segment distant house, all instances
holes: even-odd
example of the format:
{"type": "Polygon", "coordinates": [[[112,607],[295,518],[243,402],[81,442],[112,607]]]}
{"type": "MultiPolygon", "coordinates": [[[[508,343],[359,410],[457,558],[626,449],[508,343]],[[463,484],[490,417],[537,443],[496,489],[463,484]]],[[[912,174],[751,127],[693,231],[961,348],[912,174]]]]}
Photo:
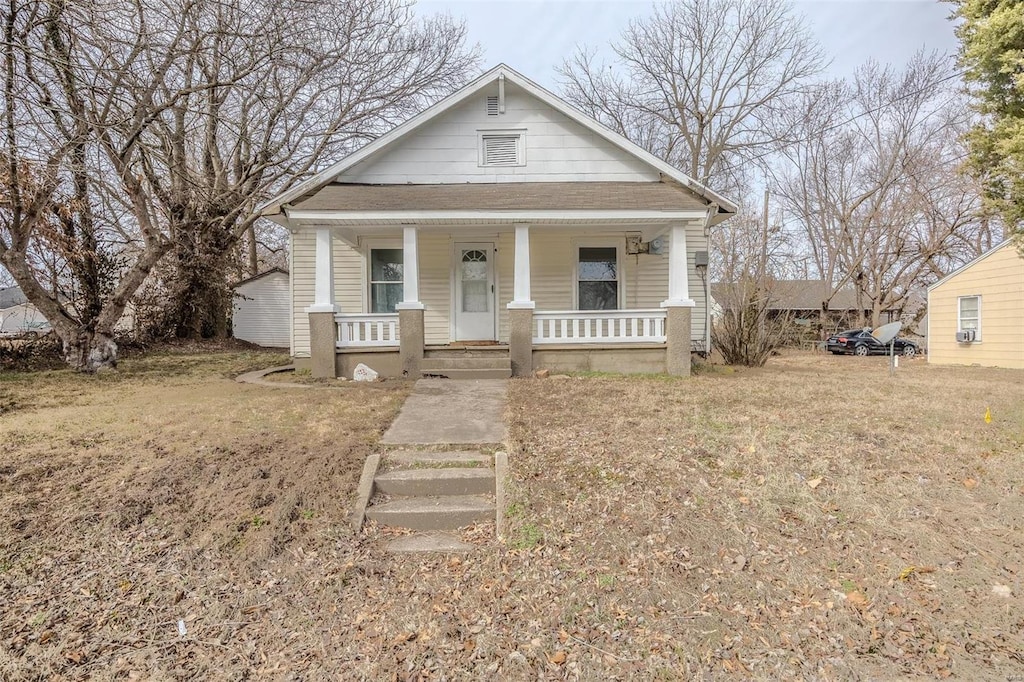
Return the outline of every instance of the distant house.
{"type": "Polygon", "coordinates": [[[45,317],[35,306],[28,302],[20,287],[11,287],[0,290],[0,336],[13,336],[25,334],[45,334],[51,330],[51,326],[45,317]]]}
{"type": "Polygon", "coordinates": [[[928,290],[928,313],[929,362],[936,364],[975,364],[985,366],[1024,368],[1024,259],[1015,244],[1007,240],[934,284],[928,290]]]}
{"type": "MultiPolygon", "coordinates": [[[[830,295],[826,328],[834,328],[854,326],[862,319],[871,320],[871,308],[860,310],[857,304],[855,290],[851,287],[844,287],[833,294],[832,287],[822,280],[777,280],[771,283],[769,291],[769,315],[790,315],[798,325],[813,326],[818,323],[823,302],[830,295]]],[[[711,284],[711,294],[721,311],[727,310],[732,303],[742,298],[736,284],[719,282],[711,284]]],[[[883,322],[891,321],[895,316],[895,311],[885,311],[883,322]]]]}
{"type": "Polygon", "coordinates": [[[291,309],[289,272],[278,268],[274,268],[238,283],[233,287],[234,297],[232,324],[233,334],[236,338],[265,347],[288,348],[291,343],[290,325],[291,321],[291,309]]]}

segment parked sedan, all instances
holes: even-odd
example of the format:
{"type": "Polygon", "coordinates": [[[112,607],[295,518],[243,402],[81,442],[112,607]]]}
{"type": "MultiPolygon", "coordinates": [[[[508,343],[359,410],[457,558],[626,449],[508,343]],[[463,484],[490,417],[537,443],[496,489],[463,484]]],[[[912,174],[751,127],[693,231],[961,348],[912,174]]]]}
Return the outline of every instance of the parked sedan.
{"type": "MultiPolygon", "coordinates": [[[[890,344],[881,344],[871,334],[871,328],[844,330],[829,338],[826,343],[827,350],[834,354],[852,354],[860,356],[866,356],[872,354],[889,354],[890,344]]],[[[897,337],[894,341],[894,352],[907,357],[914,357],[919,351],[917,343],[897,337]]]]}

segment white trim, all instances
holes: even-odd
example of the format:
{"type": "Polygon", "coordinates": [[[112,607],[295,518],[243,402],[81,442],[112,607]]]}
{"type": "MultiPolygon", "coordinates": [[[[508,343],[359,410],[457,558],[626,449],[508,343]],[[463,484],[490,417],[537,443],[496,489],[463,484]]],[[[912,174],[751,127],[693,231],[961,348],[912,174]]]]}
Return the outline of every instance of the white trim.
{"type": "Polygon", "coordinates": [[[453,108],[470,97],[475,95],[496,80],[506,78],[540,100],[597,135],[683,185],[711,203],[716,203],[729,214],[739,210],[736,204],[704,186],[684,173],[611,130],[506,65],[501,63],[451,95],[430,107],[384,135],[259,207],[260,215],[269,216],[278,214],[287,203],[320,189],[343,172],[389,146],[431,119],[453,108]]]}
{"type": "Polygon", "coordinates": [[[398,211],[290,210],[287,215],[290,221],[324,222],[338,220],[365,223],[379,222],[420,223],[433,220],[478,220],[506,222],[512,224],[519,222],[539,223],[548,220],[575,220],[586,221],[637,220],[667,223],[682,220],[700,220],[706,218],[708,212],[701,210],[657,211],[653,210],[449,210],[427,211],[420,210],[398,211]]]}
{"type": "Polygon", "coordinates": [[[617,310],[624,310],[626,298],[626,281],[623,270],[623,259],[625,248],[625,237],[594,237],[581,236],[571,238],[570,242],[573,252],[573,267],[571,279],[572,291],[572,301],[574,310],[579,311],[579,248],[607,248],[614,247],[616,251],[617,310]]]}
{"type": "Polygon", "coordinates": [[[340,310],[336,305],[334,287],[333,235],[330,229],[324,228],[317,228],[315,235],[314,272],[314,300],[306,312],[334,312],[340,310]]]}
{"type": "Polygon", "coordinates": [[[957,297],[957,331],[969,331],[962,327],[962,302],[964,299],[977,298],[977,327],[975,330],[975,340],[971,343],[980,343],[982,340],[982,293],[963,295],[957,297]]]}
{"type": "Polygon", "coordinates": [[[514,240],[514,290],[513,299],[506,307],[523,309],[535,307],[531,291],[531,251],[529,231],[529,224],[520,223],[515,225],[514,240]]]}
{"type": "Polygon", "coordinates": [[[1012,242],[1012,238],[1008,238],[996,246],[948,274],[927,288],[929,292],[971,267],[999,251],[1008,245],[1012,242]]]}
{"type": "Polygon", "coordinates": [[[686,234],[686,223],[675,223],[670,227],[669,245],[668,299],[662,302],[662,307],[694,307],[695,303],[689,296],[689,255],[686,234]]]}
{"type": "Polygon", "coordinates": [[[405,309],[415,309],[422,308],[419,297],[419,257],[417,228],[413,225],[408,225],[403,228],[403,299],[402,304],[413,306],[405,309]]]}
{"type": "Polygon", "coordinates": [[[396,238],[372,238],[362,240],[363,272],[363,314],[372,315],[383,315],[389,313],[372,313],[373,298],[372,287],[372,271],[371,252],[375,249],[394,249],[403,251],[403,301],[404,299],[405,280],[404,259],[404,249],[403,238],[400,236],[396,238]]]}

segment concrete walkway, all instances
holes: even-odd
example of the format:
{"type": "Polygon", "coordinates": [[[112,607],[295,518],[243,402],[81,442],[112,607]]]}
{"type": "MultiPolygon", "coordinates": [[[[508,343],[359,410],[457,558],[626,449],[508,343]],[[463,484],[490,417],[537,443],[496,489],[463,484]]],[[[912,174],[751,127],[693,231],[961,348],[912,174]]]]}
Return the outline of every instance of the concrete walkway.
{"type": "Polygon", "coordinates": [[[381,442],[388,445],[404,444],[413,445],[502,443],[505,437],[504,412],[506,404],[507,380],[501,379],[467,380],[421,379],[415,385],[396,419],[385,434],[381,442]]]}

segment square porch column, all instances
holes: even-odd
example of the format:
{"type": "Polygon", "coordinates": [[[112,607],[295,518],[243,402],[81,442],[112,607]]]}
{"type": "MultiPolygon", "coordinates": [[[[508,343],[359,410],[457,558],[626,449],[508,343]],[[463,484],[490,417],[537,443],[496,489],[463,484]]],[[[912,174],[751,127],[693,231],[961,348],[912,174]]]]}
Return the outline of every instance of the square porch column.
{"type": "Polygon", "coordinates": [[[416,225],[406,225],[403,229],[403,302],[395,305],[399,316],[400,356],[403,377],[420,378],[421,365],[424,355],[424,305],[419,299],[418,231],[416,225]]]}
{"type": "Polygon", "coordinates": [[[515,228],[514,280],[513,300],[508,303],[510,338],[510,357],[513,376],[529,376],[533,373],[532,352],[533,314],[535,303],[531,298],[531,282],[529,225],[516,223],[515,228]]]}
{"type": "Polygon", "coordinates": [[[695,303],[689,296],[688,285],[688,255],[686,241],[686,227],[684,223],[675,223],[670,226],[669,257],[669,296],[661,305],[666,311],[666,370],[671,375],[686,376],[690,374],[691,366],[691,349],[692,313],[695,303]]]}
{"type": "Polygon", "coordinates": [[[339,310],[335,303],[334,293],[333,238],[330,229],[317,229],[316,234],[314,301],[308,309],[311,367],[311,376],[319,378],[335,378],[336,372],[337,328],[334,316],[339,310]]]}

